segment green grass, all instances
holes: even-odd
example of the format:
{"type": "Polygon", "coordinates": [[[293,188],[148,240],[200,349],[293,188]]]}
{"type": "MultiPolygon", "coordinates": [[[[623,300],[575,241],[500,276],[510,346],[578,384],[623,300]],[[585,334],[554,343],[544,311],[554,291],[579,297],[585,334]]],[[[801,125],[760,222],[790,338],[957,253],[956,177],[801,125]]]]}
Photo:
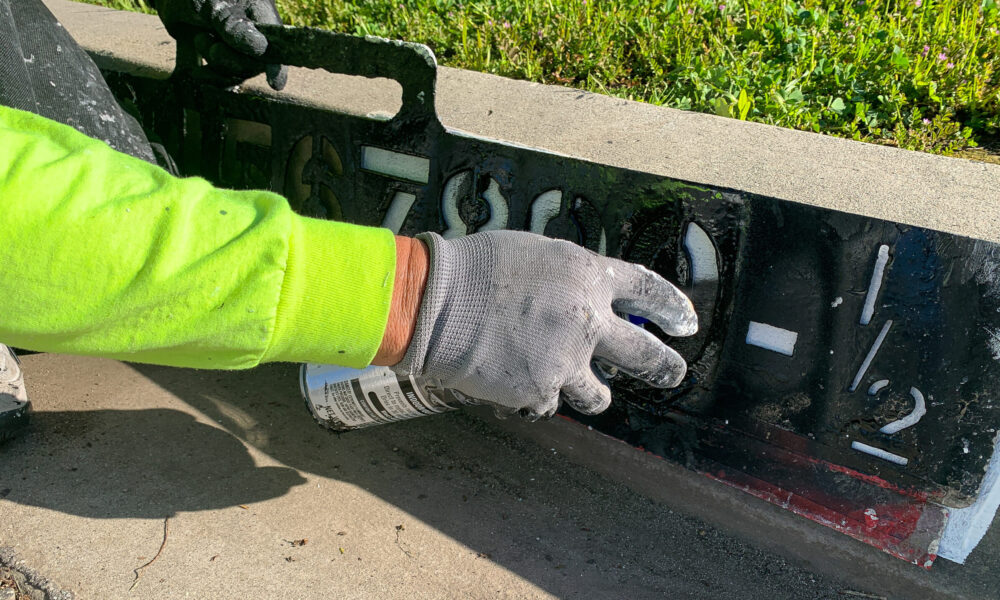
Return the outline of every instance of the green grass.
{"type": "MultiPolygon", "coordinates": [[[[669,0],[640,2],[624,0],[356,0],[278,0],[279,11],[290,24],[324,27],[349,33],[407,39],[431,45],[441,64],[541,82],[566,85],[640,101],[932,152],[948,154],[977,146],[1000,146],[1000,17],[997,0],[860,0],[795,2],[759,0],[669,0]]],[[[120,7],[143,5],[142,0],[97,0],[120,7]]]]}

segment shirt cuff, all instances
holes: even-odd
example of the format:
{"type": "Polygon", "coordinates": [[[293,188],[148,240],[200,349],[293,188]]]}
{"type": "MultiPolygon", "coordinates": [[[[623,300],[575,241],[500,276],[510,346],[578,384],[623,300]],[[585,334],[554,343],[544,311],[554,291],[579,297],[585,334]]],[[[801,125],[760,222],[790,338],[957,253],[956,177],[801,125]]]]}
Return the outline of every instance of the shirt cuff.
{"type": "Polygon", "coordinates": [[[292,220],[287,263],[276,315],[274,335],[260,362],[311,362],[361,368],[369,365],[381,344],[390,310],[395,277],[396,261],[395,237],[390,230],[315,219],[295,215],[292,220]]]}

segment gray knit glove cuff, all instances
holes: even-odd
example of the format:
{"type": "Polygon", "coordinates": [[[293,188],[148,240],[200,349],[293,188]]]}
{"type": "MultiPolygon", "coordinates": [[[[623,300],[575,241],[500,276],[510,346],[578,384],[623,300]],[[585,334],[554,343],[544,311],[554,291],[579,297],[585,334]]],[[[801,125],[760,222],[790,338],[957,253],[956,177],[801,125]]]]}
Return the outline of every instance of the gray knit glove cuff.
{"type": "Polygon", "coordinates": [[[437,321],[446,300],[449,284],[453,278],[452,273],[453,253],[448,244],[439,234],[427,232],[414,236],[427,245],[429,252],[429,261],[428,276],[413,336],[402,361],[391,367],[396,374],[425,375],[424,369],[437,321]]]}
{"type": "Polygon", "coordinates": [[[430,250],[430,270],[414,334],[403,360],[392,368],[399,374],[420,375],[492,406],[502,413],[518,412],[533,418],[555,414],[561,400],[587,415],[604,411],[611,401],[610,389],[590,365],[595,356],[657,387],[677,386],[687,369],[683,358],[649,332],[618,317],[615,311],[647,317],[672,336],[692,335],[697,329],[697,317],[689,300],[671,284],[644,267],[601,256],[569,242],[524,232],[491,231],[449,240],[429,232],[418,236],[430,250]]]}

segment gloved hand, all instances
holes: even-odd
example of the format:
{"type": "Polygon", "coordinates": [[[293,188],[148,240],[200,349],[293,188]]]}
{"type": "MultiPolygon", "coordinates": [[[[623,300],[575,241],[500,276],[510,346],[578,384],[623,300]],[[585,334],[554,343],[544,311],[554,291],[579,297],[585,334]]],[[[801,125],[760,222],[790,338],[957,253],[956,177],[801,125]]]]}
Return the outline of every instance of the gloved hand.
{"type": "Polygon", "coordinates": [[[441,385],[493,405],[499,414],[519,413],[528,418],[551,417],[557,410],[561,399],[583,414],[601,413],[611,402],[610,388],[590,364],[595,356],[656,387],[673,387],[681,382],[687,367],[682,357],[649,332],[615,315],[615,310],[648,318],[672,336],[688,336],[697,331],[697,316],[689,299],[663,278],[641,266],[601,256],[572,243],[525,232],[491,231],[447,241],[435,234],[420,234],[430,251],[430,270],[413,337],[402,361],[392,368],[398,374],[419,375],[440,381],[441,385]]]}
{"type": "Polygon", "coordinates": [[[267,49],[267,41],[264,35],[256,29],[255,24],[282,24],[273,0],[155,0],[155,7],[168,32],[177,40],[178,45],[192,45],[204,59],[213,79],[223,85],[236,85],[264,71],[269,85],[276,90],[283,89],[287,80],[287,66],[266,64],[259,59],[267,49]]]}

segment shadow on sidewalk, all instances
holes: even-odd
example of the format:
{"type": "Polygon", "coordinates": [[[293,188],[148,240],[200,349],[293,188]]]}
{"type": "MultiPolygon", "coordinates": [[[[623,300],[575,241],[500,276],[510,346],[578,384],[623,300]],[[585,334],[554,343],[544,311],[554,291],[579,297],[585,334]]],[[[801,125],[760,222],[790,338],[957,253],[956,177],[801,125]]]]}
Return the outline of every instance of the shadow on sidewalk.
{"type": "MultiPolygon", "coordinates": [[[[38,412],[27,435],[0,447],[0,504],[6,501],[92,518],[161,518],[183,511],[209,510],[274,499],[306,481],[299,472],[308,472],[355,485],[466,546],[476,557],[491,561],[559,598],[649,598],[834,599],[847,584],[840,584],[653,501],[572,462],[555,451],[510,434],[493,424],[486,410],[484,418],[462,411],[341,434],[330,433],[315,424],[299,396],[297,365],[271,365],[251,371],[199,371],[132,364],[133,369],[223,428],[200,423],[189,412],[169,409],[38,412]],[[258,467],[242,442],[258,449],[286,466],[258,467]]],[[[920,590],[905,597],[929,597],[926,590],[953,591],[948,597],[994,598],[996,561],[992,552],[977,553],[965,567],[946,563],[912,577],[894,578],[910,566],[873,552],[857,569],[875,574],[892,588],[920,590]]],[[[88,380],[91,364],[84,363],[49,382],[54,394],[72,385],[97,386],[98,379],[88,380]]],[[[415,550],[410,558],[434,566],[438,558],[431,547],[415,550]]],[[[139,382],[118,397],[119,405],[129,406],[129,394],[148,393],[148,382],[139,382]]],[[[395,527],[398,523],[343,523],[350,528],[395,527]]],[[[302,531],[296,535],[318,540],[330,531],[302,531]]],[[[700,496],[685,498],[683,490],[675,490],[681,507],[700,496]]],[[[332,502],[326,516],[337,517],[343,511],[332,502]]],[[[780,528],[775,530],[775,543],[782,543],[780,528]]],[[[122,385],[121,376],[108,383],[122,385]]]]}
{"type": "MultiPolygon", "coordinates": [[[[390,503],[500,565],[558,597],[603,598],[736,598],[824,598],[827,589],[820,579],[774,555],[742,543],[697,521],[674,512],[571,462],[555,452],[503,432],[488,421],[461,411],[340,434],[331,433],[316,425],[300,398],[297,365],[269,365],[250,372],[195,371],[140,365],[132,367],[248,443],[290,467],[353,484],[390,503]]],[[[233,496],[209,480],[209,490],[199,492],[205,507],[221,505],[233,496]]],[[[252,493],[266,492],[261,473],[250,472],[257,484],[246,488],[252,493]]],[[[219,453],[243,454],[225,446],[210,452],[214,459],[226,461],[219,453]]]]}
{"type": "Polygon", "coordinates": [[[108,410],[35,413],[29,433],[0,448],[0,457],[17,455],[17,460],[0,460],[0,499],[91,518],[163,518],[184,511],[212,509],[250,503],[279,496],[305,481],[295,470],[283,467],[258,467],[242,444],[225,432],[196,421],[191,415],[177,410],[153,409],[145,410],[108,410]]]}

